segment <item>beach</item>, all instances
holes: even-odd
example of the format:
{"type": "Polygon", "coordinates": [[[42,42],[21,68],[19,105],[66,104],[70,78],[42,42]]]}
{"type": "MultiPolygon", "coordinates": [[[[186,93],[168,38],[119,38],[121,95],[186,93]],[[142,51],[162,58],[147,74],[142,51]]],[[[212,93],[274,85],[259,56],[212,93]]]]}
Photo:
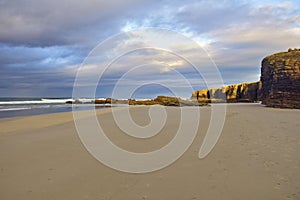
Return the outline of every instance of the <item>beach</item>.
{"type": "MultiPolygon", "coordinates": [[[[12,118],[6,118],[0,119],[0,199],[5,200],[21,199],[25,200],[56,199],[70,200],[95,199],[111,200],[118,199],[176,199],[183,200],[202,199],[211,200],[220,199],[225,200],[246,199],[300,199],[300,110],[288,109],[277,109],[251,104],[228,104],[224,127],[218,142],[210,153],[203,159],[198,159],[198,153],[209,124],[210,116],[210,107],[200,107],[200,113],[201,119],[195,140],[182,157],[168,167],[150,173],[134,174],[121,172],[107,167],[93,157],[85,148],[80,140],[76,130],[71,112],[12,118]]],[[[120,147],[129,151],[138,152],[146,152],[153,151],[162,147],[173,139],[180,121],[180,107],[164,107],[168,116],[165,126],[158,135],[147,139],[141,139],[133,138],[123,133],[114,122],[110,109],[96,110],[99,123],[111,141],[120,147]]],[[[149,106],[135,106],[130,112],[134,121],[141,126],[147,125],[150,121],[148,113],[149,106]]],[[[121,112],[122,108],[111,108],[118,109],[115,113],[121,112]]]]}

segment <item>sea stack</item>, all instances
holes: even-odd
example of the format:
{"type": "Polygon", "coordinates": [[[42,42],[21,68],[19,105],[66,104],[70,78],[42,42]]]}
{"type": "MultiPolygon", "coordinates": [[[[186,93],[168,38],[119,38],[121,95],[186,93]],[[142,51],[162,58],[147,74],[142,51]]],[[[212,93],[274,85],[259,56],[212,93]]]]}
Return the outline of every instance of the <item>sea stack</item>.
{"type": "Polygon", "coordinates": [[[262,98],[262,103],[269,107],[288,108],[300,108],[300,49],[289,49],[288,52],[284,52],[278,53],[268,56],[262,60],[261,75],[262,89],[262,93],[261,100],[262,98]]]}

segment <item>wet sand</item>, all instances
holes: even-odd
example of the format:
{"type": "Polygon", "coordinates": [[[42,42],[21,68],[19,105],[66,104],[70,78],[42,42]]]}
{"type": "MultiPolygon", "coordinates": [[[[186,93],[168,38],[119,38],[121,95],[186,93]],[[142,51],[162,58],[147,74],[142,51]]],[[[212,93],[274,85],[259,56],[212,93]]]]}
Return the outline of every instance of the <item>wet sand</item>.
{"type": "MultiPolygon", "coordinates": [[[[201,121],[197,135],[191,146],[180,159],[171,165],[161,170],[144,174],[132,174],[116,171],[102,164],[89,154],[81,142],[77,134],[71,113],[63,113],[5,119],[0,119],[0,200],[26,199],[30,200],[51,199],[73,200],[92,199],[177,199],[181,200],[190,199],[220,199],[225,200],[246,199],[300,199],[300,110],[266,108],[257,104],[232,104],[227,107],[227,113],[224,128],[218,142],[211,153],[203,159],[198,159],[198,153],[208,126],[210,117],[210,107],[204,107],[200,109],[201,121]]],[[[115,124],[109,109],[97,111],[99,122],[106,134],[116,145],[127,150],[135,152],[146,152],[155,150],[167,144],[174,136],[180,121],[180,108],[172,107],[167,107],[168,119],[160,134],[148,139],[141,139],[133,138],[123,133],[115,124]]],[[[133,120],[138,124],[142,126],[149,124],[148,107],[142,106],[131,109],[133,120]]]]}

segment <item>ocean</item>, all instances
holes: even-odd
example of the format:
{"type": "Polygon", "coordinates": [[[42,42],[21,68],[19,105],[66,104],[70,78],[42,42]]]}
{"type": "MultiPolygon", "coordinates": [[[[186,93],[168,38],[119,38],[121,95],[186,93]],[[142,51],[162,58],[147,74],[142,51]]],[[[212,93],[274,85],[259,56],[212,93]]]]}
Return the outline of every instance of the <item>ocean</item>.
{"type": "Polygon", "coordinates": [[[92,101],[95,99],[79,99],[80,104],[76,104],[66,103],[67,102],[74,102],[75,100],[71,98],[0,98],[0,118],[8,118],[22,116],[28,116],[35,115],[52,113],[67,112],[71,112],[73,106],[75,110],[87,110],[96,108],[97,109],[105,109],[111,105],[97,105],[95,108],[95,104],[92,101]]]}

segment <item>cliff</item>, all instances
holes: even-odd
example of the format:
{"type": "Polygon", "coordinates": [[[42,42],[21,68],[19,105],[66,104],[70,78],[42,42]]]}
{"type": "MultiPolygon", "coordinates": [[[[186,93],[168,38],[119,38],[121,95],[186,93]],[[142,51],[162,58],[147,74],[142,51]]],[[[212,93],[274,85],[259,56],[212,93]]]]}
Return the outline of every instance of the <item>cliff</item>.
{"type": "Polygon", "coordinates": [[[198,100],[198,102],[253,102],[261,100],[263,104],[269,107],[288,108],[296,108],[300,109],[300,49],[289,49],[288,52],[284,52],[278,53],[268,56],[262,60],[261,75],[261,80],[258,82],[237,84],[216,88],[199,90],[192,93],[192,98],[198,100]]]}
{"type": "Polygon", "coordinates": [[[213,88],[201,90],[196,91],[192,93],[192,99],[197,99],[199,103],[200,102],[232,102],[254,102],[260,100],[261,83],[259,82],[253,82],[249,83],[235,84],[227,86],[226,86],[219,88],[213,88]]]}
{"type": "Polygon", "coordinates": [[[280,53],[274,54],[263,59],[262,64],[261,72],[262,92],[262,103],[270,107],[291,108],[300,108],[300,49],[289,49],[289,51],[280,53]]]}

